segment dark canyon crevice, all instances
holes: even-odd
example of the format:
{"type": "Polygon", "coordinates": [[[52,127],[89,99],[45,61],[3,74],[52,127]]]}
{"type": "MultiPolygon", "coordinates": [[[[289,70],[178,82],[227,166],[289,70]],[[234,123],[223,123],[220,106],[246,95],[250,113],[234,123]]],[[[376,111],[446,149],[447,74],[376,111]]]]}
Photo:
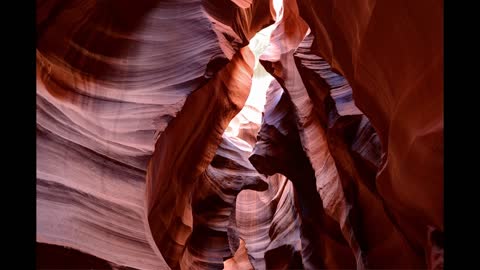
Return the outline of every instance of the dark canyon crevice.
{"type": "MultiPolygon", "coordinates": [[[[255,168],[261,173],[271,175],[278,173],[283,174],[293,183],[298,210],[302,223],[302,256],[305,269],[323,269],[338,268],[345,269],[355,267],[354,258],[340,230],[340,225],[323,211],[323,203],[316,189],[316,181],[314,171],[307,156],[303,150],[296,124],[294,108],[287,94],[283,92],[278,83],[274,82],[269,93],[273,96],[280,95],[280,99],[272,110],[266,111],[265,118],[278,120],[274,123],[264,122],[258,136],[258,140],[250,159],[255,168]],[[276,126],[280,127],[283,133],[278,130],[276,126]]],[[[267,99],[267,107],[269,100],[274,101],[273,97],[267,99]]]]}

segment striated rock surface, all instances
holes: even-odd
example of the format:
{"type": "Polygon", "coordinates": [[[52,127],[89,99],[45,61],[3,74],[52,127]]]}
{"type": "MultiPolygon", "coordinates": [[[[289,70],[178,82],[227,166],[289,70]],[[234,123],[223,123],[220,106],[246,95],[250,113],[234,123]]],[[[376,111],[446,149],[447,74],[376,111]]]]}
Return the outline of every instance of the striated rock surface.
{"type": "MultiPolygon", "coordinates": [[[[380,145],[373,131],[369,127],[369,120],[348,100],[351,95],[350,86],[342,81],[342,77],[332,71],[319,55],[317,44],[310,33],[299,46],[287,46],[297,40],[294,34],[281,39],[271,36],[272,48],[281,48],[285,50],[271,49],[267,48],[268,55],[262,57],[267,68],[280,82],[289,93],[296,108],[299,119],[303,144],[314,168],[320,168],[325,171],[316,171],[317,183],[321,197],[327,201],[326,208],[330,215],[339,221],[345,236],[357,258],[357,267],[425,267],[424,249],[426,245],[411,242],[409,228],[399,223],[395,207],[390,206],[382,190],[377,190],[378,182],[372,176],[383,161],[379,160],[380,155],[380,145]],[[373,224],[380,224],[385,237],[377,238],[367,228],[373,224]],[[405,250],[404,256],[396,261],[383,259],[386,257],[391,258],[396,250],[405,250]],[[320,145],[324,139],[325,147],[320,145]],[[372,204],[377,206],[371,211],[372,204]],[[351,144],[354,151],[350,153],[351,144]],[[363,142],[355,141],[362,138],[363,142]],[[330,177],[326,171],[330,170],[330,177]]],[[[292,31],[302,32],[301,28],[291,26],[292,31]]],[[[302,23],[303,19],[297,16],[298,23],[302,23]]],[[[440,117],[431,121],[441,121],[441,114],[440,117]]],[[[435,194],[441,194],[436,188],[435,194]]],[[[312,19],[311,24],[318,22],[312,19]]],[[[285,24],[288,27],[295,24],[285,24]]],[[[318,27],[311,32],[318,31],[318,27]]],[[[295,12],[294,8],[289,12],[295,12]]]]}
{"type": "Polygon", "coordinates": [[[443,2],[390,1],[382,3],[374,1],[191,0],[185,1],[79,1],[37,0],[37,231],[38,267],[142,269],[443,269],[443,131],[442,40],[443,2]],[[52,262],[57,255],[65,259],[52,262]]]}
{"type": "Polygon", "coordinates": [[[236,223],[238,230],[239,237],[244,240],[251,264],[256,269],[287,269],[296,253],[301,250],[301,245],[299,231],[300,223],[297,212],[295,211],[293,187],[289,181],[282,175],[277,174],[272,176],[268,177],[269,189],[263,192],[254,192],[249,190],[245,190],[240,193],[237,198],[236,213],[236,223]]]}
{"type": "Polygon", "coordinates": [[[66,3],[62,1],[38,1],[37,20],[37,241],[71,247],[118,264],[143,269],[168,268],[163,258],[151,242],[145,222],[145,177],[147,164],[153,152],[156,139],[183,106],[186,96],[208,78],[208,62],[222,53],[211,27],[211,23],[202,11],[200,1],[184,2],[181,7],[173,2],[144,1],[133,6],[127,1],[73,1],[66,3]],[[199,41],[203,46],[191,51],[199,41]]]}
{"type": "Polygon", "coordinates": [[[185,243],[190,235],[192,229],[191,194],[193,185],[200,175],[207,167],[214,157],[216,149],[221,141],[223,131],[227,128],[229,122],[242,108],[249,94],[253,74],[254,56],[248,47],[245,47],[211,80],[204,86],[190,95],[187,99],[182,110],[162,134],[156,144],[156,150],[151,158],[147,169],[146,184],[146,200],[148,220],[148,224],[156,244],[163,256],[171,267],[176,268],[184,249],[185,243]],[[165,210],[173,207],[172,211],[165,210]],[[196,114],[198,118],[192,118],[196,114]],[[200,111],[204,114],[195,113],[200,111]]]}
{"type": "Polygon", "coordinates": [[[347,202],[351,206],[349,220],[352,224],[354,234],[359,244],[365,266],[369,268],[410,267],[414,264],[421,268],[423,264],[421,256],[416,254],[395,222],[390,219],[391,215],[390,210],[386,208],[374,185],[375,175],[380,161],[381,147],[377,135],[371,127],[368,118],[361,113],[353,103],[351,87],[345,79],[331,70],[330,66],[322,58],[312,54],[310,50],[313,39],[310,33],[295,51],[294,56],[297,66],[311,98],[316,105],[316,114],[325,130],[329,147],[340,177],[347,202]],[[392,259],[399,250],[403,250],[403,256],[397,260],[392,259]],[[374,232],[370,229],[379,226],[374,232]]]}
{"type": "Polygon", "coordinates": [[[269,89],[263,124],[258,136],[258,140],[250,160],[257,170],[262,173],[269,174],[280,173],[288,177],[291,181],[295,190],[298,211],[302,224],[301,230],[302,242],[301,249],[303,264],[306,269],[324,269],[337,268],[346,269],[355,267],[355,261],[347,242],[342,235],[339,224],[323,211],[323,203],[317,191],[315,173],[306,154],[303,149],[297,128],[294,106],[287,95],[275,80],[269,89]]]}
{"type": "Polygon", "coordinates": [[[371,1],[325,1],[321,3],[308,0],[299,2],[300,15],[309,25],[314,35],[313,50],[323,57],[351,83],[356,104],[370,120],[378,135],[385,153],[375,182],[379,193],[399,227],[418,254],[424,254],[428,239],[428,227],[433,227],[441,233],[443,229],[443,118],[443,1],[391,1],[387,2],[371,1]]]}
{"type": "MultiPolygon", "coordinates": [[[[168,268],[153,241],[149,226],[145,221],[145,177],[147,163],[153,153],[155,142],[170,121],[182,107],[188,94],[214,75],[219,68],[212,59],[222,54],[209,20],[199,1],[181,4],[146,2],[127,11],[121,1],[110,13],[104,11],[111,5],[89,2],[73,2],[66,4],[53,1],[44,1],[39,4],[37,56],[38,75],[37,80],[37,241],[72,247],[119,264],[144,269],[168,268]],[[198,42],[202,44],[196,52],[188,49],[198,42]]],[[[246,68],[247,81],[236,75],[224,75],[229,81],[244,80],[247,84],[243,100],[248,96],[249,65],[244,63],[237,73],[246,68]]],[[[235,101],[234,111],[242,109],[243,101],[235,101]]],[[[235,89],[235,98],[242,100],[235,89]]]]}
{"type": "Polygon", "coordinates": [[[224,135],[223,139],[210,165],[197,181],[192,195],[193,219],[193,230],[187,244],[187,249],[182,259],[182,269],[223,269],[224,260],[232,257],[238,252],[237,259],[243,251],[238,251],[241,241],[238,237],[235,216],[236,199],[241,190],[248,189],[262,191],[268,188],[265,177],[257,172],[248,161],[248,157],[251,151],[251,146],[244,141],[235,137],[229,137],[224,135]]]}

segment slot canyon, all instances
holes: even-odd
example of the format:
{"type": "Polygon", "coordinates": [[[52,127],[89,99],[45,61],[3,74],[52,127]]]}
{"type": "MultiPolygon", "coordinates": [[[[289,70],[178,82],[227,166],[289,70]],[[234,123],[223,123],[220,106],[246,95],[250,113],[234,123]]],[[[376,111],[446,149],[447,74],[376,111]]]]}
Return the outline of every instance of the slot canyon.
{"type": "Polygon", "coordinates": [[[140,0],[36,0],[36,269],[220,269],[235,270],[268,269],[443,269],[444,208],[443,83],[443,1],[421,0],[140,0]]]}

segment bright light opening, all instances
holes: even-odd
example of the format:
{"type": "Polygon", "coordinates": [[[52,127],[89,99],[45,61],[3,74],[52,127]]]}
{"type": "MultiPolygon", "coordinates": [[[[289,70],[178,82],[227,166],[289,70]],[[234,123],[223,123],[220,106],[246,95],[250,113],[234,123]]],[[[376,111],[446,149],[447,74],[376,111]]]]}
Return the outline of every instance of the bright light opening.
{"type": "Polygon", "coordinates": [[[253,122],[258,128],[255,132],[259,131],[262,120],[262,115],[266,101],[266,94],[269,86],[274,79],[264,68],[259,62],[260,57],[267,49],[270,45],[271,34],[277,27],[283,16],[283,0],[273,0],[273,5],[276,16],[275,23],[259,31],[250,41],[248,45],[255,57],[254,73],[252,79],[252,85],[245,105],[242,109],[232,120],[223,135],[227,137],[238,137],[242,125],[248,125],[253,122]]]}

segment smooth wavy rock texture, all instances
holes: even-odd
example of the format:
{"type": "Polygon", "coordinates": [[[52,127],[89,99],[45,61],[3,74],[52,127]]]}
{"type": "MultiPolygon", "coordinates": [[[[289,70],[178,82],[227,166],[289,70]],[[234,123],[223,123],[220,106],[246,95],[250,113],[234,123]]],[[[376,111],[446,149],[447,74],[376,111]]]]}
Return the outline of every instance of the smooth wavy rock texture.
{"type": "Polygon", "coordinates": [[[382,150],[377,135],[373,130],[367,117],[363,115],[353,103],[351,87],[342,76],[333,72],[328,64],[320,57],[310,52],[313,39],[310,33],[296,50],[294,54],[295,60],[312,100],[317,105],[315,109],[322,125],[326,131],[327,140],[340,177],[347,201],[351,206],[349,218],[356,238],[359,244],[363,258],[363,263],[367,268],[404,267],[410,267],[414,265],[423,266],[420,256],[416,255],[393,220],[389,220],[390,211],[384,207],[384,202],[372,184],[375,180],[374,174],[377,170],[382,150]],[[393,250],[404,250],[404,256],[396,261],[390,258],[395,258],[393,250]],[[355,154],[354,148],[370,149],[367,156],[355,154]],[[382,230],[376,229],[375,233],[369,229],[381,223],[382,230]],[[364,166],[368,162],[372,162],[374,166],[364,166]],[[359,140],[368,136],[369,140],[359,140]]]}
{"type": "MultiPolygon", "coordinates": [[[[153,245],[149,225],[145,220],[145,199],[147,163],[152,156],[157,138],[182,107],[187,95],[207,80],[209,61],[222,53],[200,1],[183,2],[181,7],[173,2],[155,3],[151,1],[129,8],[126,2],[116,2],[114,10],[106,11],[112,5],[92,2],[73,2],[66,4],[59,2],[45,1],[38,4],[38,15],[50,13],[50,16],[38,16],[39,39],[37,45],[37,237],[38,241],[72,247],[118,264],[144,269],[168,268],[157,247],[153,245]],[[195,51],[187,49],[201,42],[195,51]],[[157,31],[164,35],[156,36],[157,31]]],[[[248,96],[249,65],[245,61],[242,67],[231,62],[230,67],[238,73],[246,72],[246,80],[236,75],[224,75],[229,81],[240,80],[247,82],[244,99],[248,96]]],[[[244,106],[235,88],[235,104],[232,116],[244,106]]],[[[217,84],[223,84],[222,79],[217,77],[217,84]]],[[[223,91],[215,87],[209,88],[215,91],[223,91]]],[[[247,53],[247,62],[252,56],[247,53]]]]}
{"type": "Polygon", "coordinates": [[[135,2],[124,0],[83,1],[37,0],[36,91],[37,115],[37,233],[37,269],[226,269],[230,270],[275,269],[443,269],[443,47],[442,42],[443,2],[430,1],[313,0],[144,0],[135,2]]]}
{"type": "MultiPolygon", "coordinates": [[[[286,52],[279,55],[273,54],[263,58],[274,63],[263,62],[268,66],[267,70],[277,77],[289,93],[298,111],[300,126],[303,130],[303,144],[306,149],[314,168],[318,157],[323,161],[320,168],[334,170],[330,180],[325,179],[329,174],[322,172],[317,174],[317,185],[324,181],[332,184],[324,186],[320,192],[322,198],[329,199],[340,204],[326,205],[326,211],[331,207],[331,217],[344,213],[345,223],[343,224],[341,216],[337,219],[344,227],[344,231],[357,258],[357,267],[406,267],[410,266],[423,267],[425,262],[424,255],[426,245],[417,245],[411,239],[407,228],[398,222],[396,209],[387,202],[393,198],[386,199],[384,193],[373,188],[374,193],[370,196],[362,195],[361,186],[354,187],[351,183],[351,179],[363,179],[356,171],[351,169],[354,163],[348,153],[341,153],[348,150],[348,133],[356,133],[348,130],[361,119],[362,128],[369,125],[367,117],[357,118],[352,116],[360,113],[354,106],[345,107],[345,102],[339,101],[338,86],[332,85],[332,79],[336,78],[330,74],[321,74],[322,64],[319,56],[314,54],[318,47],[311,49],[311,54],[305,54],[304,46],[318,46],[317,42],[312,42],[311,33],[295,51],[292,58],[291,53],[286,52]],[[382,226],[391,240],[389,244],[378,242],[374,244],[370,238],[361,235],[360,228],[367,228],[367,224],[359,224],[359,221],[367,223],[368,214],[360,209],[356,203],[371,207],[372,196],[377,197],[377,204],[383,214],[383,218],[387,223],[382,226]],[[393,245],[408,251],[399,261],[385,260],[381,252],[389,252],[387,246],[393,250],[393,245]],[[323,136],[322,129],[316,127],[317,118],[326,131],[326,140],[331,153],[321,158],[320,149],[325,151],[326,147],[317,148],[323,136]],[[330,97],[325,98],[325,94],[321,92],[322,84],[331,88],[330,97]],[[335,161],[335,165],[327,165],[331,157],[335,161]],[[339,183],[341,182],[342,192],[347,195],[343,198],[339,183]],[[372,250],[368,253],[377,255],[371,255],[365,254],[365,250],[372,250]],[[353,115],[350,117],[339,117],[343,115],[353,115]],[[384,248],[374,246],[384,244],[384,248]]],[[[379,149],[372,144],[379,145],[375,137],[365,146],[372,150],[379,149]]],[[[383,163],[370,157],[368,161],[373,165],[383,163]]],[[[271,43],[276,42],[280,44],[289,44],[272,38],[271,43]]],[[[442,193],[438,191],[439,186],[435,188],[437,196],[442,193]]],[[[316,26],[317,21],[311,20],[311,25],[316,26]]],[[[434,121],[438,124],[438,119],[442,119],[440,114],[434,121]]],[[[360,147],[358,142],[353,142],[356,148],[360,147]]],[[[440,206],[441,199],[436,201],[436,205],[440,206]]],[[[281,47],[289,50],[287,46],[277,45],[281,47]]],[[[303,30],[291,27],[299,32],[303,30]]],[[[369,187],[378,185],[378,181],[369,187]]],[[[358,139],[360,133],[356,131],[358,139]]],[[[377,158],[381,154],[374,154],[377,158]]],[[[307,10],[307,5],[302,6],[307,10]]],[[[342,92],[348,92],[347,88],[342,92]]],[[[442,107],[436,107],[440,111],[442,107]]],[[[304,19],[298,18],[300,22],[304,19]]],[[[440,184],[441,179],[437,178],[440,184]]],[[[380,218],[376,215],[375,219],[380,218]]]]}
{"type": "Polygon", "coordinates": [[[354,235],[349,219],[350,207],[347,202],[342,187],[340,177],[329,149],[325,131],[322,127],[319,119],[315,116],[312,102],[304,85],[300,74],[294,64],[293,49],[278,56],[271,57],[270,59],[278,58],[279,62],[275,62],[270,65],[264,62],[267,68],[289,94],[296,112],[298,125],[301,130],[300,135],[301,144],[304,146],[306,153],[310,160],[316,180],[316,185],[314,186],[320,195],[323,205],[327,214],[339,223],[340,228],[356,257],[357,263],[359,268],[363,268],[362,254],[354,235]]]}
{"type": "Polygon", "coordinates": [[[243,190],[250,190],[263,191],[269,188],[266,177],[257,172],[250,163],[248,159],[252,149],[256,133],[260,127],[261,115],[265,100],[257,97],[265,97],[265,93],[269,79],[266,72],[261,65],[256,65],[252,79],[251,90],[243,108],[230,122],[222,136],[222,140],[210,164],[195,183],[192,193],[193,227],[192,233],[186,245],[186,249],[181,262],[181,269],[223,269],[225,260],[231,258],[230,263],[226,263],[225,267],[246,267],[251,270],[250,262],[246,256],[245,242],[239,237],[236,218],[237,195],[243,190]]]}
{"type": "Polygon", "coordinates": [[[316,2],[308,0],[298,2],[301,17],[307,22],[315,37],[313,44],[314,50],[323,57],[350,82],[356,105],[369,119],[376,130],[384,152],[375,183],[378,191],[386,207],[391,214],[391,220],[396,223],[418,256],[431,252],[425,248],[431,245],[430,230],[431,227],[442,240],[444,227],[443,204],[443,35],[442,27],[443,17],[443,2],[433,1],[334,1],[316,2]]]}
{"type": "Polygon", "coordinates": [[[339,224],[323,211],[323,203],[316,189],[316,180],[314,171],[303,149],[297,128],[294,105],[278,83],[274,80],[267,94],[267,101],[264,122],[258,136],[258,140],[250,160],[259,172],[271,175],[279,172],[289,178],[293,184],[297,206],[302,225],[300,230],[301,234],[301,252],[304,266],[308,269],[339,268],[345,269],[354,267],[354,258],[347,243],[342,235],[339,224]]]}

